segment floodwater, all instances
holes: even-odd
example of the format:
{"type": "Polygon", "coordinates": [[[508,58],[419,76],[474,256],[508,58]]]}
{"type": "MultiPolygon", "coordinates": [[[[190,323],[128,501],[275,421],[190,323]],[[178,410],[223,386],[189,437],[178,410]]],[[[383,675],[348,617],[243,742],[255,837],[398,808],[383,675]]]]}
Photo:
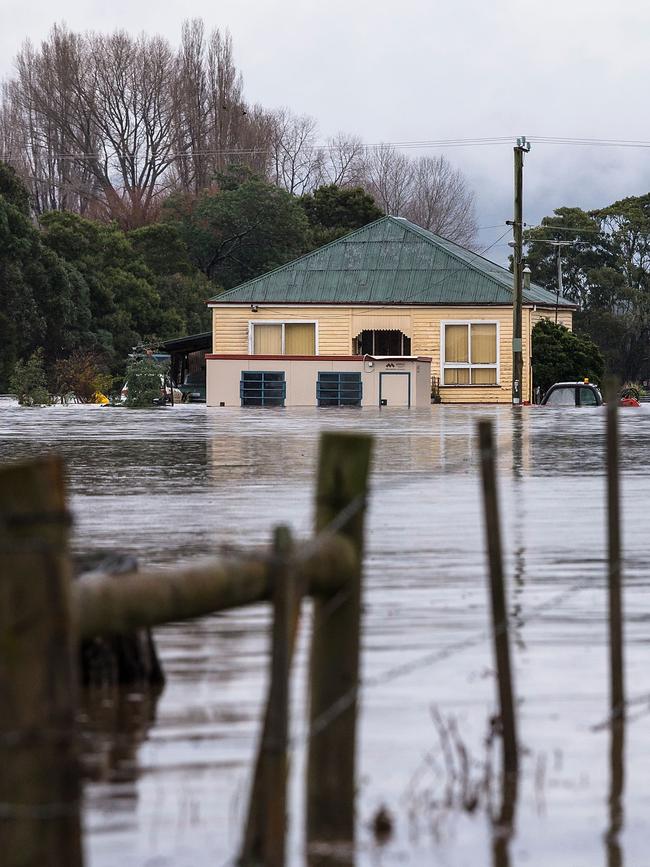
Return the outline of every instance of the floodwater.
{"type": "MultiPolygon", "coordinates": [[[[309,534],[318,434],[323,429],[364,430],[376,436],[368,528],[362,666],[367,687],[361,692],[357,865],[413,864],[584,867],[600,864],[638,866],[650,863],[647,847],[650,763],[650,535],[648,531],[650,406],[621,411],[624,528],[627,691],[632,703],[627,729],[622,831],[608,843],[610,778],[608,729],[597,726],[607,717],[608,689],[605,557],[604,411],[435,406],[425,410],[226,410],[192,406],[150,411],[72,407],[26,410],[0,402],[0,454],[3,461],[56,449],[66,457],[75,522],[74,545],[77,551],[104,549],[136,554],[142,564],[167,564],[209,554],[225,544],[244,547],[268,541],[274,523],[287,522],[301,535],[309,534]],[[483,780],[490,751],[485,738],[496,707],[475,432],[476,421],[487,416],[495,421],[520,739],[525,748],[513,836],[508,847],[495,847],[483,780]],[[371,834],[372,818],[382,804],[394,818],[393,836],[380,848],[371,834]]],[[[267,610],[261,606],[156,630],[157,640],[168,679],[161,696],[109,695],[87,723],[86,752],[93,771],[84,788],[85,851],[89,867],[205,867],[230,863],[237,851],[266,680],[267,610]]],[[[304,864],[302,843],[306,618],[294,672],[291,804],[291,864],[304,864]]]]}

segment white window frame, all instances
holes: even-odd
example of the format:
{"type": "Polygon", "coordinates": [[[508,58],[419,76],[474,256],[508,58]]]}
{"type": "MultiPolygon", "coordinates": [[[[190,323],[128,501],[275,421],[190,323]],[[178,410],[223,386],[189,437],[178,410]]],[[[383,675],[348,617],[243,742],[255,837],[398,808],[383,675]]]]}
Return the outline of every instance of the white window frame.
{"type": "Polygon", "coordinates": [[[472,319],[470,320],[442,320],[440,327],[440,387],[459,388],[487,388],[500,386],[500,322],[496,320],[472,319]],[[446,340],[445,329],[447,325],[463,325],[467,326],[478,325],[496,325],[496,363],[474,364],[471,361],[471,327],[468,331],[468,350],[469,362],[446,362],[446,340]],[[496,384],[471,384],[471,369],[494,369],[496,366],[496,384]],[[469,383],[450,384],[446,385],[444,373],[446,368],[455,369],[466,369],[470,370],[469,383]]]}
{"type": "Polygon", "coordinates": [[[285,326],[293,324],[309,324],[315,326],[315,356],[319,355],[319,327],[318,320],[308,320],[300,319],[278,320],[263,319],[261,320],[249,320],[248,325],[248,355],[254,355],[254,329],[256,325],[282,325],[281,340],[281,355],[285,356],[285,326]]]}

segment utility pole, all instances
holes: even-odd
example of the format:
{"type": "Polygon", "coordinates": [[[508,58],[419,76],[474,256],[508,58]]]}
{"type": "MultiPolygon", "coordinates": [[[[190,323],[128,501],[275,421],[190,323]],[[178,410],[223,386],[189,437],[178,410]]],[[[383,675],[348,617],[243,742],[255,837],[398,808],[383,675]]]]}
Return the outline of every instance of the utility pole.
{"type": "Polygon", "coordinates": [[[555,325],[558,321],[558,315],[559,299],[563,292],[563,276],[562,271],[561,248],[564,246],[574,246],[580,242],[578,241],[562,241],[556,240],[547,242],[556,248],[557,264],[557,289],[555,315],[555,325]]]}
{"type": "Polygon", "coordinates": [[[520,405],[522,401],[522,374],[523,370],[522,341],[523,274],[522,263],[523,233],[523,161],[524,153],[530,152],[530,144],[525,137],[519,137],[514,148],[514,210],[513,231],[514,250],[513,263],[513,282],[514,286],[513,301],[512,377],[512,405],[520,405]]]}

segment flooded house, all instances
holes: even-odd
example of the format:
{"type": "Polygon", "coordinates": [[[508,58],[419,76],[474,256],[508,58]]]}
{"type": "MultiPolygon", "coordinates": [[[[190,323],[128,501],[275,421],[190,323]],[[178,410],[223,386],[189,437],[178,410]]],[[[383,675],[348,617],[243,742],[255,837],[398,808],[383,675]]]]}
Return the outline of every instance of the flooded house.
{"type": "MultiPolygon", "coordinates": [[[[312,406],[355,405],[422,406],[430,404],[433,392],[444,402],[483,403],[510,403],[512,387],[512,325],[513,275],[506,269],[401,217],[386,216],[325,246],[217,296],[209,301],[213,316],[212,353],[207,355],[207,404],[215,406],[312,406]]],[[[534,323],[546,316],[571,327],[574,304],[532,283],[523,289],[523,399],[531,399],[531,334],[534,323]]]]}

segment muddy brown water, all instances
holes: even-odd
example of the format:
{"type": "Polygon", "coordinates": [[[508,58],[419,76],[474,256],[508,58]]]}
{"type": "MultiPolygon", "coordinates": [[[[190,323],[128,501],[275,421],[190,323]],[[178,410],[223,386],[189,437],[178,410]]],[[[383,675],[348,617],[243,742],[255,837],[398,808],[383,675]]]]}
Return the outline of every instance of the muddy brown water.
{"type": "MultiPolygon", "coordinates": [[[[627,728],[623,828],[615,845],[607,844],[609,780],[608,730],[593,730],[607,715],[606,596],[604,582],[605,532],[602,411],[440,406],[425,410],[226,410],[192,406],[150,411],[72,407],[24,410],[0,400],[0,457],[4,461],[57,449],[67,459],[77,550],[104,549],[136,554],[142,564],[166,564],[209,554],[222,544],[244,546],[268,541],[273,523],[288,522],[302,535],[309,533],[318,433],[324,429],[365,430],[376,436],[365,584],[363,675],[368,685],[361,694],[357,864],[524,865],[646,865],[650,764],[650,536],[647,517],[650,506],[650,407],[621,411],[625,573],[627,694],[636,699],[627,728]],[[487,726],[495,705],[475,435],[476,420],[488,416],[495,420],[521,740],[525,748],[514,835],[506,853],[493,851],[491,824],[482,790],[472,812],[458,806],[484,777],[487,726]],[[382,803],[394,817],[394,833],[382,847],[374,843],[370,822],[382,803]],[[469,769],[463,782],[461,750],[467,751],[469,769]]],[[[267,610],[261,606],[157,630],[157,640],[169,682],[159,698],[132,693],[105,695],[86,707],[84,748],[91,771],[84,790],[85,848],[89,867],[205,867],[230,863],[237,850],[266,677],[267,610]]],[[[294,675],[291,804],[291,864],[302,864],[305,648],[309,623],[306,617],[294,675]]]]}

